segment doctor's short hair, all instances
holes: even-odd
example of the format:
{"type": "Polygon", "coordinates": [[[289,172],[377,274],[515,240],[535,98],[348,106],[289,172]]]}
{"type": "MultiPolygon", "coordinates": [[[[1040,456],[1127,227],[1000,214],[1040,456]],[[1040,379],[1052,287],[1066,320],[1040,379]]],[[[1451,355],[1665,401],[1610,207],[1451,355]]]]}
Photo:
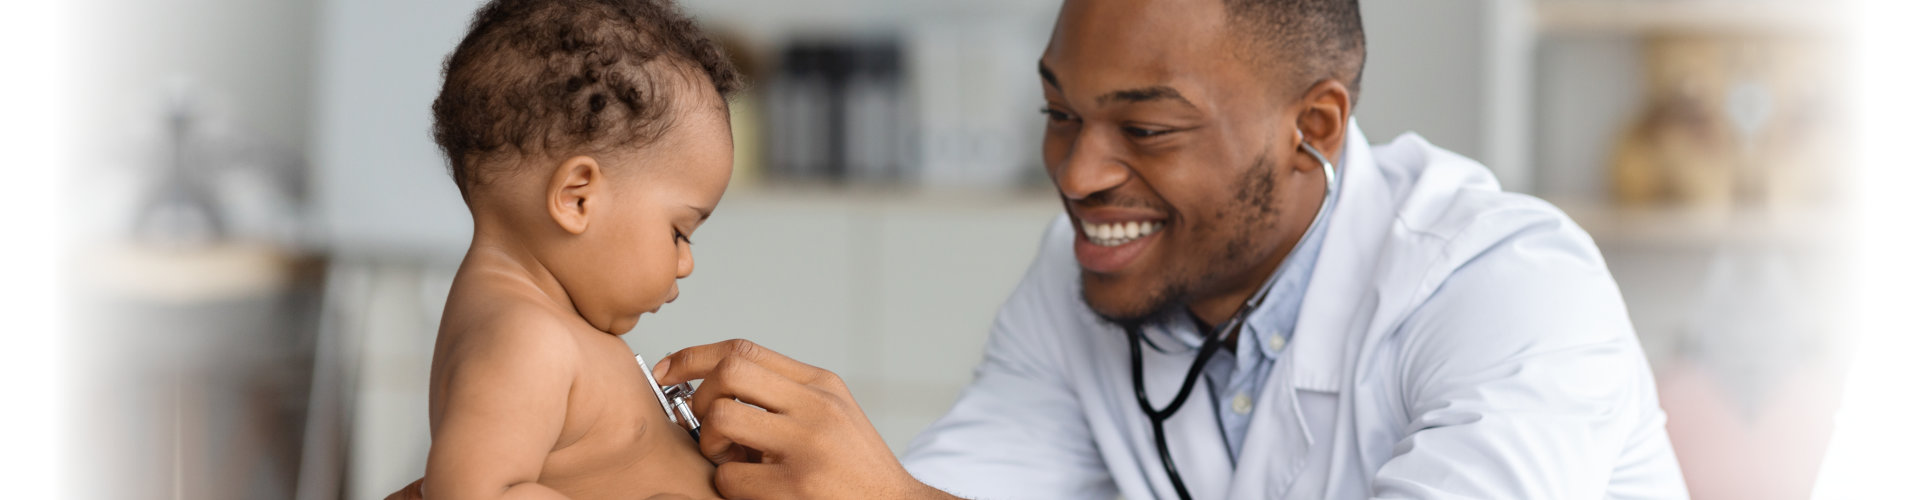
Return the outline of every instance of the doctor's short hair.
{"type": "Polygon", "coordinates": [[[1366,43],[1358,0],[1225,0],[1230,25],[1247,36],[1247,45],[1241,49],[1254,63],[1270,68],[1285,65],[1293,71],[1283,75],[1282,91],[1301,92],[1320,80],[1334,78],[1344,82],[1356,104],[1360,93],[1360,80],[1366,57],[1366,43]]]}
{"type": "Polygon", "coordinates": [[[465,37],[443,63],[443,86],[432,105],[434,140],[447,157],[451,174],[463,197],[472,202],[470,192],[511,158],[603,153],[645,147],[663,135],[675,122],[673,100],[696,98],[685,93],[699,87],[683,83],[705,80],[723,101],[742,86],[742,78],[718,47],[670,0],[491,0],[475,13],[465,37]]]}

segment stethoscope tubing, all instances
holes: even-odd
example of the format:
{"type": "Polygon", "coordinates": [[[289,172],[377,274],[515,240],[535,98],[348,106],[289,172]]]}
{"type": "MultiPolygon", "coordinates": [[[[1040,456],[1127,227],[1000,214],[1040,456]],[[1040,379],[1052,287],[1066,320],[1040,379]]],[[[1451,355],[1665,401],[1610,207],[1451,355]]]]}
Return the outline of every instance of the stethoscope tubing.
{"type": "MultiPolygon", "coordinates": [[[[1140,345],[1147,341],[1139,326],[1129,326],[1124,329],[1128,335],[1132,380],[1136,401],[1144,414],[1149,418],[1154,435],[1155,445],[1165,471],[1179,498],[1183,500],[1192,499],[1175,465],[1164,429],[1165,422],[1185,404],[1202,373],[1207,360],[1224,344],[1225,333],[1239,330],[1254,307],[1264,302],[1269,289],[1263,288],[1253,299],[1242,305],[1230,319],[1209,333],[1198,350],[1174,399],[1162,408],[1155,409],[1146,393],[1143,370],[1143,357],[1140,345]]],[[[1333,165],[1321,152],[1303,140],[1300,147],[1321,164],[1326,181],[1326,188],[1321,206],[1300,241],[1296,241],[1286,258],[1291,259],[1305,239],[1323,223],[1331,207],[1336,179],[1333,165]]]]}

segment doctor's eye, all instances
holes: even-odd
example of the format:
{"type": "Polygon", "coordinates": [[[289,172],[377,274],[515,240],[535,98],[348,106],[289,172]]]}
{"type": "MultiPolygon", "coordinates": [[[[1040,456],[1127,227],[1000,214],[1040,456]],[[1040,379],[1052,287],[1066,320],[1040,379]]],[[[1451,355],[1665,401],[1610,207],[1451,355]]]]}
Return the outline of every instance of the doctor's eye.
{"type": "Polygon", "coordinates": [[[1132,137],[1139,138],[1151,138],[1163,135],[1172,132],[1172,130],[1159,130],[1128,126],[1121,129],[1124,133],[1132,137]]]}

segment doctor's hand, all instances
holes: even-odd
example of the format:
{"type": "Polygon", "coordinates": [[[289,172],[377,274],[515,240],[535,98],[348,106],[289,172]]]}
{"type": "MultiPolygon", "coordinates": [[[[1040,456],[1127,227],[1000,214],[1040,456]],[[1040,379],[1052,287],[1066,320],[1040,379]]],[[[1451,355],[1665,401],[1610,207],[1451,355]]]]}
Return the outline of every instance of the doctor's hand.
{"type": "Polygon", "coordinates": [[[662,386],[703,379],[693,398],[693,408],[701,423],[700,451],[718,466],[713,480],[717,491],[727,498],[785,499],[896,498],[955,498],[916,481],[899,463],[836,374],[794,360],[753,343],[739,339],[688,348],[665,357],[653,370],[662,386]]]}

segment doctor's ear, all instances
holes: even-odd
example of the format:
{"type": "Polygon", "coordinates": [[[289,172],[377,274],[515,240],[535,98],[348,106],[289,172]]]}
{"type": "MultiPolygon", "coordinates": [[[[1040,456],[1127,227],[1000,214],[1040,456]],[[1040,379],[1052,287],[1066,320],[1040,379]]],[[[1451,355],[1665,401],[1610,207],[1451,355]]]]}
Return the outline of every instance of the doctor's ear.
{"type": "Polygon", "coordinates": [[[545,203],[551,217],[564,230],[572,234],[580,234],[587,230],[590,218],[606,195],[607,180],[599,164],[592,157],[576,156],[562,161],[560,166],[554,171],[547,186],[545,203]]]}
{"type": "MultiPolygon", "coordinates": [[[[1296,119],[1296,133],[1293,143],[1297,150],[1302,141],[1310,144],[1330,158],[1338,158],[1345,139],[1346,126],[1352,110],[1351,92],[1339,79],[1325,79],[1310,87],[1304,95],[1296,119]]],[[[1311,168],[1319,169],[1315,163],[1311,168]]]]}

